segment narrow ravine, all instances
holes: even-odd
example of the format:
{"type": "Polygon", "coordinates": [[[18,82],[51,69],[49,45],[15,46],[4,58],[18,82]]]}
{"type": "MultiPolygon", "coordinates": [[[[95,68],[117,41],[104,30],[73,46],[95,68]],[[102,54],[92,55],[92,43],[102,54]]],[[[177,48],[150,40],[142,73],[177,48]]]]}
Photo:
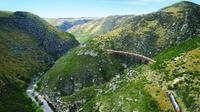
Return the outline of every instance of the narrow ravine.
{"type": "Polygon", "coordinates": [[[36,89],[37,85],[36,85],[39,78],[40,77],[37,77],[33,78],[26,91],[26,93],[37,105],[41,105],[41,109],[42,108],[44,112],[54,112],[51,108],[48,103],[43,96],[38,93],[35,89],[36,89]]]}

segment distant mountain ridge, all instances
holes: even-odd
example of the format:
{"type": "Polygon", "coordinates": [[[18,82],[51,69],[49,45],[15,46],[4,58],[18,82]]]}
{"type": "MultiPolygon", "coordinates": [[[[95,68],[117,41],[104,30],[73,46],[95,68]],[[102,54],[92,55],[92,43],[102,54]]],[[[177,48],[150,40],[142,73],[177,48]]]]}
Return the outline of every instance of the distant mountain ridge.
{"type": "Polygon", "coordinates": [[[124,15],[122,16],[116,15],[114,16],[110,16],[97,19],[89,22],[85,24],[75,26],[69,29],[68,31],[76,36],[77,40],[79,40],[79,42],[83,42],[82,43],[99,35],[105,34],[106,33],[123,26],[124,22],[132,17],[134,17],[134,15],[124,15]]]}
{"type": "Polygon", "coordinates": [[[45,18],[43,19],[47,21],[47,22],[61,30],[66,31],[71,28],[77,25],[85,24],[86,23],[93,20],[98,19],[96,18],[87,17],[83,17],[81,18],[45,18]]]}
{"type": "Polygon", "coordinates": [[[60,18],[56,19],[46,18],[45,20],[54,26],[62,30],[67,31],[73,34],[79,41],[79,42],[83,42],[82,43],[88,40],[89,39],[93,38],[98,35],[104,34],[115,29],[120,26],[123,26],[123,22],[128,19],[134,16],[135,15],[122,15],[124,16],[114,15],[116,16],[111,16],[99,18],[83,18],[60,18]]]}

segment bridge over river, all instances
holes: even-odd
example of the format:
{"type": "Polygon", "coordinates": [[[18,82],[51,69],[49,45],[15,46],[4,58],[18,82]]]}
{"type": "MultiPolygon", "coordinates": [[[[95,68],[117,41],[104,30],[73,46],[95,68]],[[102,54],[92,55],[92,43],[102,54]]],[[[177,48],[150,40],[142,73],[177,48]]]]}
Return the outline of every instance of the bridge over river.
{"type": "Polygon", "coordinates": [[[110,49],[106,49],[108,50],[104,50],[109,53],[121,55],[135,58],[140,60],[144,62],[155,63],[156,61],[146,56],[135,53],[122,51],[114,50],[110,49]]]}

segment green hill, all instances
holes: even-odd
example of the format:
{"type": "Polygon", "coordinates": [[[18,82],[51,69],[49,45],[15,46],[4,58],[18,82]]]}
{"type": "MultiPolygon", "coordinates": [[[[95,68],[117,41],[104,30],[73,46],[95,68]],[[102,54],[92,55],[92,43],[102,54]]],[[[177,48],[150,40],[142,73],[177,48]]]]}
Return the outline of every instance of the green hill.
{"type": "Polygon", "coordinates": [[[70,49],[78,45],[78,43],[72,35],[68,33],[60,31],[51,26],[46,22],[39,17],[30,13],[26,12],[10,12],[0,11],[0,100],[0,112],[35,112],[37,108],[32,102],[25,94],[25,90],[32,76],[36,75],[43,72],[54,63],[55,60],[57,59],[70,49]]]}
{"type": "MultiPolygon", "coordinates": [[[[128,24],[124,24],[124,27],[121,27],[108,33],[98,37],[95,39],[102,47],[114,49],[118,50],[136,52],[140,54],[143,54],[147,56],[152,57],[157,53],[164,49],[179,43],[195,35],[198,35],[200,27],[199,26],[200,22],[199,13],[200,6],[199,5],[188,2],[181,2],[176,9],[179,9],[179,15],[175,16],[174,13],[176,12],[166,12],[162,10],[152,13],[144,15],[136,16],[125,22],[128,24]],[[181,6],[185,6],[184,8],[181,6]]],[[[168,9],[174,7],[174,5],[168,7],[168,9]]]]}
{"type": "MultiPolygon", "coordinates": [[[[150,14],[135,16],[125,16],[125,18],[121,24],[116,26],[111,22],[108,26],[114,26],[116,27],[110,27],[105,32],[92,23],[90,28],[98,35],[97,37],[88,41],[79,48],[77,48],[71,51],[58,60],[55,64],[44,76],[38,85],[40,92],[49,97],[52,104],[56,107],[58,111],[86,111],[84,112],[93,111],[107,112],[114,111],[123,111],[127,112],[132,111],[159,111],[166,111],[173,108],[170,103],[168,98],[165,93],[171,90],[176,94],[177,99],[184,111],[189,111],[193,109],[198,111],[198,97],[190,97],[189,94],[185,94],[181,87],[175,88],[171,87],[170,83],[179,79],[179,75],[169,71],[172,71],[184,63],[180,62],[177,62],[177,67],[172,68],[168,68],[165,63],[167,60],[171,67],[175,63],[174,58],[180,55],[188,57],[187,54],[194,54],[194,60],[198,60],[199,37],[200,31],[200,6],[190,2],[179,2],[178,4],[172,5],[150,14]],[[138,59],[133,60],[128,57],[114,55],[106,52],[107,49],[111,49],[116,50],[136,53],[153,58],[158,62],[152,65],[142,65],[138,59]],[[169,10],[172,8],[175,8],[179,11],[169,10]],[[192,101],[197,102],[193,105],[192,101]],[[97,33],[99,31],[102,33],[97,33]]],[[[186,72],[186,77],[192,77],[189,82],[185,82],[182,86],[184,91],[185,90],[193,79],[197,79],[197,82],[191,82],[191,85],[198,84],[198,71],[194,65],[194,68],[188,69],[193,73],[186,72]]],[[[191,96],[198,95],[198,89],[195,89],[191,96]]],[[[83,33],[79,33],[85,35],[85,27],[83,33]]]]}

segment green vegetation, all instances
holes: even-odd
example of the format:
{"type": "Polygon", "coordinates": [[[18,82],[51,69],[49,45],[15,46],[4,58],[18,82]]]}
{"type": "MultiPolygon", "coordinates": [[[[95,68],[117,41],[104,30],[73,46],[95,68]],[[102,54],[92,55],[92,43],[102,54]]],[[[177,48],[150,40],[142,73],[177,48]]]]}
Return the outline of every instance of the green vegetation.
{"type": "Polygon", "coordinates": [[[26,34],[21,31],[11,28],[7,27],[1,27],[0,32],[0,47],[1,51],[0,56],[0,88],[1,93],[0,102],[0,110],[3,112],[11,112],[18,111],[25,112],[27,111],[31,112],[35,112],[38,107],[36,107],[26,95],[25,93],[25,89],[27,85],[27,84],[30,80],[32,75],[38,71],[40,71],[39,67],[44,66],[37,58],[47,57],[48,55],[44,50],[39,47],[36,47],[37,44],[36,41],[32,40],[30,36],[26,34]]]}
{"type": "MultiPolygon", "coordinates": [[[[91,111],[91,110],[103,112],[110,111],[125,111],[127,112],[135,110],[136,111],[162,111],[173,110],[173,106],[171,104],[166,92],[170,91],[174,92],[179,103],[183,111],[191,111],[198,112],[200,108],[199,101],[199,91],[200,87],[199,78],[200,72],[198,67],[200,62],[200,57],[199,55],[200,51],[200,47],[198,43],[200,42],[199,37],[195,37],[172,47],[162,52],[157,55],[159,57],[163,56],[163,60],[167,56],[165,60],[159,61],[154,65],[159,64],[164,66],[161,68],[152,69],[151,65],[144,65],[136,67],[130,67],[124,71],[124,73],[120,76],[116,76],[110,81],[101,86],[94,87],[93,88],[88,88],[89,91],[85,94],[88,95],[92,91],[97,90],[91,94],[94,97],[81,97],[85,95],[80,94],[76,94],[76,98],[75,101],[86,99],[86,103],[79,108],[79,111],[91,111]],[[186,49],[187,46],[182,48],[179,46],[187,45],[193,45],[186,49]],[[177,51],[175,50],[179,50],[182,52],[177,52],[176,55],[172,53],[177,51]]],[[[64,102],[70,102],[72,99],[65,98],[64,102]]],[[[79,93],[83,92],[82,89],[79,93]]]]}
{"type": "MultiPolygon", "coordinates": [[[[92,99],[83,106],[80,110],[81,111],[85,112],[93,110],[93,111],[108,112],[112,111],[121,112],[121,111],[128,112],[136,111],[145,112],[147,111],[151,112],[159,112],[160,110],[158,106],[157,107],[157,103],[149,94],[145,89],[144,91],[145,83],[146,83],[145,78],[143,78],[141,77],[140,79],[136,80],[126,83],[120,83],[118,88],[115,90],[101,94],[93,99],[92,99]]],[[[120,82],[121,78],[119,81],[116,81],[116,85],[118,83],[120,82]]]]}
{"type": "Polygon", "coordinates": [[[4,75],[0,75],[1,87],[0,86],[1,94],[0,92],[1,97],[0,106],[0,110],[3,112],[13,112],[17,111],[24,112],[41,112],[43,111],[39,108],[41,107],[35,106],[37,105],[33,103],[31,99],[26,96],[25,89],[25,83],[20,80],[14,78],[10,76],[10,77],[4,75]]]}
{"type": "Polygon", "coordinates": [[[167,90],[176,92],[177,96],[177,98],[185,111],[193,111],[195,112],[200,110],[199,99],[199,92],[200,82],[199,84],[200,79],[199,77],[200,73],[199,69],[200,59],[199,55],[200,53],[200,40],[199,36],[198,36],[187,40],[181,43],[163,51],[156,56],[155,58],[157,62],[153,65],[151,65],[151,68],[156,71],[160,78],[156,80],[160,80],[159,84],[165,86],[162,88],[166,88],[167,90]]]}
{"type": "Polygon", "coordinates": [[[174,58],[179,56],[180,54],[191,50],[200,46],[200,38],[198,37],[195,37],[191,38],[177,45],[171,47],[167,49],[162,51],[162,52],[157,55],[156,55],[155,59],[157,63],[152,66],[154,67],[156,67],[154,68],[159,69],[163,67],[164,61],[170,60],[174,58]]]}
{"type": "MultiPolygon", "coordinates": [[[[56,47],[64,43],[69,44],[67,50],[75,46],[76,40],[73,41],[74,37],[70,34],[60,31],[51,26],[39,17],[29,13],[23,12],[7,12],[1,11],[0,14],[0,100],[0,111],[3,112],[41,112],[40,107],[36,106],[26,94],[26,89],[32,77],[40,72],[46,71],[53,62],[61,55],[65,53],[66,48],[56,47]],[[51,39],[54,39],[53,45],[51,42],[51,39]],[[67,42],[70,41],[71,43],[67,42]]],[[[64,47],[67,45],[63,45],[64,47]]]]}
{"type": "Polygon", "coordinates": [[[97,95],[98,89],[97,91],[98,88],[97,87],[101,88],[100,87],[102,86],[94,86],[90,87],[87,87],[82,89],[82,90],[75,93],[69,96],[66,96],[62,97],[62,101],[65,102],[66,105],[68,105],[76,101],[83,100],[83,99],[87,101],[88,101],[94,97],[95,97],[96,93],[97,95]]]}
{"type": "MultiPolygon", "coordinates": [[[[166,85],[165,86],[168,90],[172,90],[176,92],[178,98],[182,100],[181,101],[184,105],[185,110],[190,111],[195,111],[195,112],[200,110],[199,99],[199,90],[200,85],[199,80],[200,80],[199,76],[200,74],[199,67],[200,59],[199,55],[200,51],[200,46],[195,46],[197,47],[179,54],[178,55],[178,56],[172,59],[165,61],[161,64],[159,64],[163,66],[157,70],[162,78],[162,85],[166,85]]],[[[200,42],[199,39],[198,42],[200,42]]]]}
{"type": "Polygon", "coordinates": [[[112,56],[105,53],[99,49],[94,49],[84,47],[78,48],[72,50],[64,56],[60,58],[50,70],[46,73],[44,78],[42,79],[43,85],[39,85],[46,88],[40,88],[47,92],[50,91],[59,91],[64,95],[72,94],[75,91],[81,89],[85,87],[91,86],[95,84],[99,84],[103,83],[107,81],[122,70],[123,68],[119,61],[117,60],[113,57],[112,56]],[[70,90],[61,89],[60,91],[60,88],[67,88],[70,90]],[[48,83],[45,82],[48,81],[48,83]],[[61,80],[63,81],[58,81],[61,80]]]}
{"type": "Polygon", "coordinates": [[[27,82],[30,81],[30,75],[37,71],[39,68],[36,66],[42,66],[42,62],[41,64],[39,60],[37,60],[38,58],[47,57],[48,55],[48,53],[46,52],[38,46],[37,47],[37,42],[34,40],[28,35],[19,30],[15,29],[9,30],[12,28],[6,27],[8,28],[1,27],[0,32],[0,40],[1,46],[0,44],[1,52],[0,56],[1,64],[0,62],[1,67],[0,69],[0,73],[3,74],[7,75],[11,77],[16,77],[20,79],[22,79],[27,82]]]}

